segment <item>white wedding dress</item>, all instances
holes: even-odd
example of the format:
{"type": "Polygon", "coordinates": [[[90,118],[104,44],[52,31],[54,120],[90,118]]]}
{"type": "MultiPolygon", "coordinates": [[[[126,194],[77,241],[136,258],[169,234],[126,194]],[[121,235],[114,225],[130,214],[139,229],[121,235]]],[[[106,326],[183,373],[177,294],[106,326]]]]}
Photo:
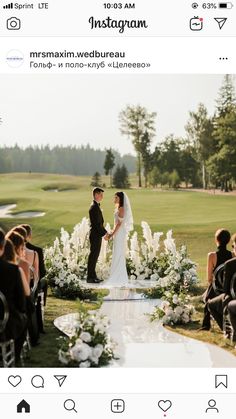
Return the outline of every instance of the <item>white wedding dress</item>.
{"type": "Polygon", "coordinates": [[[126,253],[128,234],[133,228],[133,219],[132,212],[129,200],[126,194],[124,192],[124,217],[120,218],[118,214],[118,210],[115,211],[115,225],[119,222],[121,223],[119,228],[115,234],[113,240],[113,248],[111,268],[109,277],[107,281],[104,281],[104,287],[109,288],[116,288],[129,287],[129,280],[127,271],[126,266],[126,253]]]}

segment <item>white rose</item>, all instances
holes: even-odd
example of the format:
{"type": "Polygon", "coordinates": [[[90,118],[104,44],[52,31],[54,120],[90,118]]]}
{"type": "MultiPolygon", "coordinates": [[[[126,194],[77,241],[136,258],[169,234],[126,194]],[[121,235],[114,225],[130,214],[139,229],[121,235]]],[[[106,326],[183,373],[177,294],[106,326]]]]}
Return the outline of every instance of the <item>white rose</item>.
{"type": "Polygon", "coordinates": [[[84,340],[83,341],[87,343],[91,342],[92,338],[91,339],[91,334],[87,332],[82,332],[80,335],[80,339],[84,340]]]}
{"type": "Polygon", "coordinates": [[[182,307],[179,306],[175,308],[174,311],[177,316],[181,316],[183,312],[183,311],[182,307]]]}
{"type": "Polygon", "coordinates": [[[93,364],[98,365],[99,361],[98,357],[96,357],[96,356],[92,354],[93,355],[90,355],[89,359],[93,364]]]}
{"type": "Polygon", "coordinates": [[[86,362],[81,362],[79,365],[80,368],[89,368],[91,365],[92,364],[88,361],[84,361],[86,362]]]}
{"type": "Polygon", "coordinates": [[[85,343],[81,343],[83,344],[76,344],[70,351],[71,355],[73,359],[79,362],[82,361],[86,361],[89,357],[90,356],[92,351],[90,346],[85,343]]]}
{"type": "Polygon", "coordinates": [[[104,350],[103,345],[99,344],[97,344],[93,350],[93,355],[96,357],[100,358],[101,354],[102,356],[103,350],[104,350]]]}
{"type": "Polygon", "coordinates": [[[68,364],[68,360],[65,354],[62,350],[59,350],[58,357],[59,361],[64,365],[67,365],[68,364]]]}
{"type": "Polygon", "coordinates": [[[179,300],[177,295],[174,295],[172,300],[174,304],[178,304],[179,300]]]}
{"type": "Polygon", "coordinates": [[[188,323],[190,320],[190,318],[185,312],[182,317],[182,319],[184,323],[188,323]]]}

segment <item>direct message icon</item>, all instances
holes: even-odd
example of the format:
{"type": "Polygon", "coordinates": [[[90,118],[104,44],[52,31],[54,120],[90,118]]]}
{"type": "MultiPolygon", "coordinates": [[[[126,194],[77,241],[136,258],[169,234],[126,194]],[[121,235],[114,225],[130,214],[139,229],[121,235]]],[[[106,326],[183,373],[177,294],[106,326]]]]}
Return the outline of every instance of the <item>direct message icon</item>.
{"type": "Polygon", "coordinates": [[[165,414],[172,406],[172,402],[169,400],[161,400],[158,402],[158,406],[165,414]]]}
{"type": "Polygon", "coordinates": [[[220,387],[223,387],[227,389],[228,387],[228,376],[226,375],[215,375],[215,387],[216,389],[220,387]]]}

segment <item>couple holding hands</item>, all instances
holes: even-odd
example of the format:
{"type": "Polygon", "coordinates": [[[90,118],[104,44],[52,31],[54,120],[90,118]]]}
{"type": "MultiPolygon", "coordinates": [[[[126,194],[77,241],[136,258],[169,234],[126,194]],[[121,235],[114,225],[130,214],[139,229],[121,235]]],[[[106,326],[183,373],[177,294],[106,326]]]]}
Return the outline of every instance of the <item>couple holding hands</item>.
{"type": "Polygon", "coordinates": [[[89,209],[90,227],[90,252],[88,260],[88,272],[87,283],[98,283],[103,282],[96,276],[96,266],[99,256],[103,239],[108,240],[113,239],[112,263],[109,277],[106,283],[106,287],[123,287],[128,285],[128,276],[126,266],[126,250],[128,237],[128,233],[133,229],[133,218],[132,211],[129,199],[126,193],[122,192],[116,192],[114,196],[115,211],[114,216],[114,227],[112,232],[107,232],[104,226],[104,220],[100,204],[103,199],[104,194],[104,190],[98,187],[93,189],[93,201],[89,209]]]}

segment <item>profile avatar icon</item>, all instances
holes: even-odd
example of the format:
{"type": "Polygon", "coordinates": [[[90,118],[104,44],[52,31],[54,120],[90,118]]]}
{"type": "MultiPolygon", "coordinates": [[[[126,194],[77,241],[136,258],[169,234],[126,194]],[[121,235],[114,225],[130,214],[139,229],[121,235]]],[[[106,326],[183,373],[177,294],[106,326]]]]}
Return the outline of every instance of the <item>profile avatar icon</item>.
{"type": "Polygon", "coordinates": [[[216,406],[216,401],[212,399],[208,401],[208,406],[210,406],[206,409],[206,413],[212,412],[214,411],[215,413],[219,413],[219,411],[217,407],[216,406]]]}

